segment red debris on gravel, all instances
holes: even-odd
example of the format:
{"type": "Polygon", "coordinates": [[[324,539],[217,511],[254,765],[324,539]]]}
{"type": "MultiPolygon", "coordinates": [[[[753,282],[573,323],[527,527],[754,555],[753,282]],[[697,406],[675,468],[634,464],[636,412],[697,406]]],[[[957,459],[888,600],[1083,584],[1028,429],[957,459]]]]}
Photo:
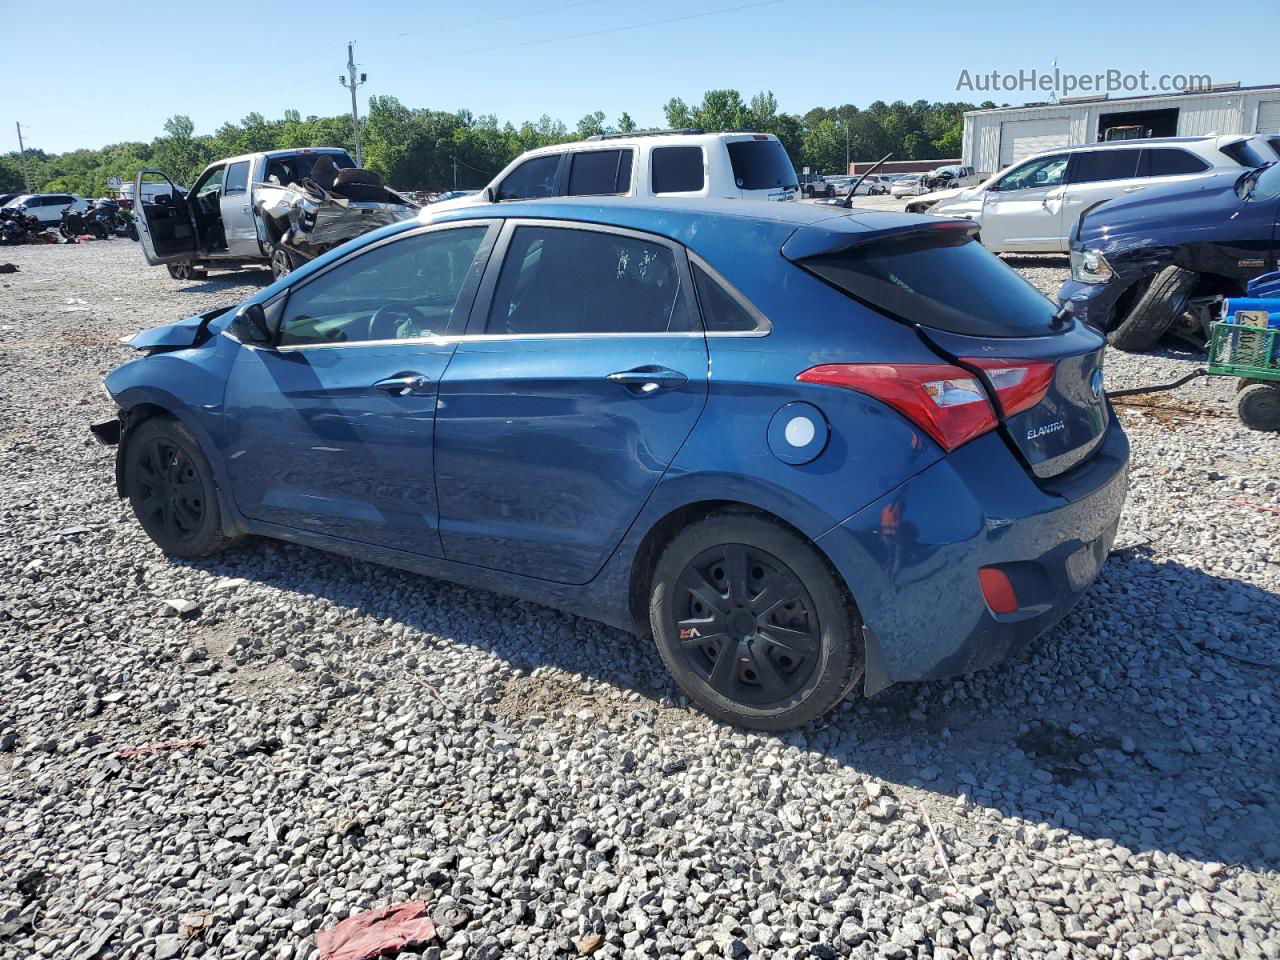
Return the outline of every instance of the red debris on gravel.
{"type": "Polygon", "coordinates": [[[195,738],[187,740],[164,742],[136,748],[119,751],[114,755],[118,758],[123,758],[146,755],[162,751],[196,747],[205,745],[208,741],[204,738],[195,738]]]}
{"type": "Polygon", "coordinates": [[[435,937],[435,926],[427,915],[425,901],[416,900],[401,904],[365,911],[343,920],[334,927],[316,934],[316,944],[320,951],[319,960],[365,960],[392,955],[402,949],[423,943],[435,937]]]}

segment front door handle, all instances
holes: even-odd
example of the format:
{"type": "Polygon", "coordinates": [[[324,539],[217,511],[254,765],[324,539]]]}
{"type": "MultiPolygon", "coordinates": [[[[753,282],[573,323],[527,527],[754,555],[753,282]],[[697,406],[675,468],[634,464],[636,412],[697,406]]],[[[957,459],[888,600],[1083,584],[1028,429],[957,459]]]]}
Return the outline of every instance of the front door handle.
{"type": "Polygon", "coordinates": [[[648,365],[608,374],[607,379],[641,394],[655,393],[664,389],[675,389],[687,383],[688,377],[676,370],[656,365],[648,365]]]}
{"type": "Polygon", "coordinates": [[[416,373],[406,373],[382,379],[372,384],[373,388],[395,396],[419,395],[430,392],[430,381],[426,376],[416,373]]]}

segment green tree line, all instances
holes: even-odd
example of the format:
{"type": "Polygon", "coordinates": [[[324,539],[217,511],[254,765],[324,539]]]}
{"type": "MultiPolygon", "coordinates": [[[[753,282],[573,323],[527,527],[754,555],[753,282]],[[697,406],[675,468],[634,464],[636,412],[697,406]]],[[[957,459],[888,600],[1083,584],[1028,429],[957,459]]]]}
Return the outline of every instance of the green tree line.
{"type": "MultiPolygon", "coordinates": [[[[664,105],[665,120],[671,128],[742,129],[775,134],[785,146],[796,168],[828,173],[844,172],[846,158],[868,161],[891,151],[897,159],[936,159],[960,157],[964,111],[976,108],[969,103],[875,102],[864,108],[848,104],[832,108],[817,107],[801,116],[780,112],[772,92],[760,92],[746,101],[735,89],[708,90],[693,107],[676,97],[664,105]]],[[[373,96],[360,126],[366,166],[379,172],[390,185],[403,189],[478,188],[517,155],[535,147],[584,138],[599,133],[636,131],[634,120],[625,112],[611,125],[601,110],[584,116],[572,127],[546,116],[520,124],[500,123],[496,116],[408,107],[392,96],[373,96]]],[[[237,122],[226,122],[211,134],[197,134],[190,118],[178,114],[164,123],[164,134],[148,142],[126,142],[52,155],[37,149],[0,155],[0,193],[24,189],[24,161],[38,191],[65,191],[93,197],[105,193],[109,176],[131,179],[139,167],[159,167],[181,184],[190,185],[205,165],[216,159],[259,150],[313,146],[342,146],[355,153],[350,115],[301,117],[297,110],[286,110],[282,119],[270,120],[255,111],[237,122]]]]}

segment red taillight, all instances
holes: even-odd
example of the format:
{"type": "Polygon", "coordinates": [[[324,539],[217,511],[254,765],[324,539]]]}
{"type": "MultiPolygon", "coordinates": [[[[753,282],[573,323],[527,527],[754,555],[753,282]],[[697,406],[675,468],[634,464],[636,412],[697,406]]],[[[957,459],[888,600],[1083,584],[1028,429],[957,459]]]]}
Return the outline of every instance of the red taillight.
{"type": "Polygon", "coordinates": [[[1007,575],[997,567],[984,567],[979,569],[979,582],[984,599],[993,613],[1000,614],[1016,613],[1019,607],[1014,589],[1007,575]]]}
{"type": "MultiPolygon", "coordinates": [[[[879,399],[911,420],[948,452],[997,427],[996,413],[978,376],[959,366],[940,364],[825,364],[808,369],[797,376],[797,381],[851,389],[879,399]]],[[[1048,362],[964,358],[963,362],[982,369],[997,393],[1006,416],[1028,409],[1041,402],[1053,377],[1054,365],[1048,362]]]]}
{"type": "Polygon", "coordinates": [[[994,428],[997,424],[995,413],[977,377],[968,371],[948,364],[830,364],[813,367],[797,376],[800,382],[833,386],[854,390],[879,399],[908,418],[948,451],[994,428]]]}
{"type": "Polygon", "coordinates": [[[996,391],[1005,417],[1033,408],[1042,401],[1054,377],[1054,364],[1050,362],[984,358],[963,358],[963,362],[981,368],[996,391]]]}

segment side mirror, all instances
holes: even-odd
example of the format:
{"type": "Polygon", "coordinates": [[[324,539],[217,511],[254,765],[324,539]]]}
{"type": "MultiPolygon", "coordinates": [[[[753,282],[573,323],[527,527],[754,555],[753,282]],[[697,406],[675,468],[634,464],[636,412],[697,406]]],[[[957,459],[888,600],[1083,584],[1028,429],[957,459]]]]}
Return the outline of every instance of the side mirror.
{"type": "Polygon", "coordinates": [[[486,186],[482,192],[483,198],[486,203],[494,203],[498,202],[497,190],[491,186],[486,186]]]}
{"type": "Polygon", "coordinates": [[[259,303],[253,303],[241,309],[232,321],[232,332],[244,342],[260,346],[270,346],[274,344],[275,334],[267,318],[263,306],[259,303]]]}

